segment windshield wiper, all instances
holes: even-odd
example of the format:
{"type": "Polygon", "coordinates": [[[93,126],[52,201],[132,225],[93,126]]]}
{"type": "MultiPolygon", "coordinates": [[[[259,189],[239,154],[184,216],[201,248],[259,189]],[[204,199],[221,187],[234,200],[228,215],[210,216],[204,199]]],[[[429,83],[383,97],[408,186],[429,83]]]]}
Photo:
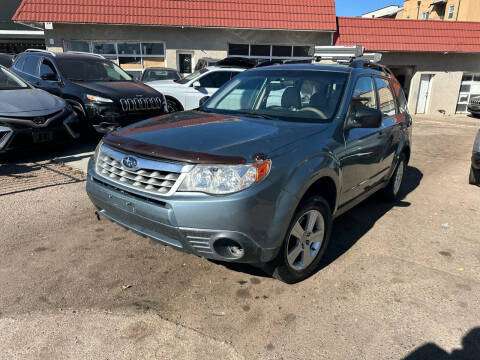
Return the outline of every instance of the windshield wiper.
{"type": "Polygon", "coordinates": [[[248,117],[265,119],[270,120],[274,120],[278,119],[274,117],[268,115],[255,113],[246,112],[244,113],[237,113],[231,114],[229,115],[240,116],[244,116],[248,117]]]}

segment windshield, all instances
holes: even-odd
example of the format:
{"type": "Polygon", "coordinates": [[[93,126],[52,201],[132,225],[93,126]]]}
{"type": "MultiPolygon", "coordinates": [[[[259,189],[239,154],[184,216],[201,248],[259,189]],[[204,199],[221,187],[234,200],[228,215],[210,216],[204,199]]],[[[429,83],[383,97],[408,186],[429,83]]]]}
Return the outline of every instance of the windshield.
{"type": "Polygon", "coordinates": [[[181,78],[180,74],[177,71],[168,69],[146,69],[142,77],[142,81],[146,82],[160,80],[180,80],[181,78]]]}
{"type": "Polygon", "coordinates": [[[251,116],[290,121],[309,122],[329,122],[335,116],[342,98],[348,77],[347,73],[329,71],[309,70],[292,70],[282,69],[280,70],[247,71],[236,77],[220,90],[208,101],[204,105],[201,110],[209,112],[251,116]]]}
{"type": "Polygon", "coordinates": [[[30,87],[24,82],[10,72],[0,67],[0,90],[9,90],[26,89],[30,87]]]}
{"type": "Polygon", "coordinates": [[[63,59],[59,58],[57,62],[64,76],[71,81],[85,81],[89,82],[98,81],[131,81],[132,77],[111,61],[81,58],[75,59],[63,59]]]}
{"type": "Polygon", "coordinates": [[[196,71],[180,80],[176,81],[177,83],[181,84],[185,84],[192,80],[196,79],[197,78],[201,75],[209,71],[207,68],[203,68],[201,69],[196,71]]]}

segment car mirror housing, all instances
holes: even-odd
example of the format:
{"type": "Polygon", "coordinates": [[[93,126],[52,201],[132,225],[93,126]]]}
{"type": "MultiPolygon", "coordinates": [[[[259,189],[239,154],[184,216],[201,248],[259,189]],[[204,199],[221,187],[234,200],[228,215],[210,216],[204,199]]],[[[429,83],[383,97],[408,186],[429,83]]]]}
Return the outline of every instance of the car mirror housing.
{"type": "Polygon", "coordinates": [[[192,88],[193,86],[196,90],[197,89],[201,87],[201,85],[199,81],[195,81],[192,85],[192,88]]]}
{"type": "Polygon", "coordinates": [[[48,73],[41,75],[41,79],[47,81],[58,81],[58,78],[56,74],[54,73],[48,73]]]}
{"type": "Polygon", "coordinates": [[[383,116],[381,110],[371,108],[366,106],[357,104],[354,108],[354,114],[353,118],[349,122],[349,128],[379,128],[382,123],[382,118],[383,116]]]}

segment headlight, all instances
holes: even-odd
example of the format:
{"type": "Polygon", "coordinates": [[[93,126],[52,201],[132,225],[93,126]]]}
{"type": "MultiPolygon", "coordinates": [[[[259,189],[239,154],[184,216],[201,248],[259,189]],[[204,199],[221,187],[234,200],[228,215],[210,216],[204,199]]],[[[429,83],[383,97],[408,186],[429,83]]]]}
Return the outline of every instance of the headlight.
{"type": "Polygon", "coordinates": [[[234,193],[246,189],[259,182],[268,175],[271,167],[271,160],[248,165],[237,165],[233,166],[217,165],[198,165],[187,174],[178,191],[191,192],[200,192],[217,195],[234,193]]]}
{"type": "Polygon", "coordinates": [[[94,158],[94,163],[96,163],[97,158],[101,147],[103,144],[103,140],[101,140],[98,144],[95,150],[93,160],[94,158]]]}
{"type": "Polygon", "coordinates": [[[87,94],[86,97],[89,100],[93,102],[104,103],[113,103],[113,100],[106,98],[98,96],[91,95],[87,94]]]}

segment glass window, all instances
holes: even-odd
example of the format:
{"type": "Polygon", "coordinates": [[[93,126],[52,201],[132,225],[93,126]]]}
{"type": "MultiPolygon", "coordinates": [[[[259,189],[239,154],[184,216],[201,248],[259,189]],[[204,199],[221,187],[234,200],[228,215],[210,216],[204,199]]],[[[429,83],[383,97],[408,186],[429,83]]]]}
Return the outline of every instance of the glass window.
{"type": "Polygon", "coordinates": [[[456,110],[456,112],[466,112],[467,110],[467,104],[458,104],[456,110]]]}
{"type": "Polygon", "coordinates": [[[177,80],[181,79],[181,77],[177,71],[169,69],[146,69],[143,74],[142,79],[143,82],[155,81],[160,80],[177,80]]]}
{"type": "Polygon", "coordinates": [[[97,54],[99,54],[116,55],[116,51],[115,44],[113,43],[93,43],[93,52],[97,54]]]}
{"type": "Polygon", "coordinates": [[[198,80],[200,81],[201,87],[208,88],[219,88],[221,87],[227,82],[231,79],[232,73],[228,71],[217,71],[207,74],[198,80]]]}
{"type": "Polygon", "coordinates": [[[292,47],[290,46],[273,46],[272,51],[272,56],[279,57],[291,57],[292,53],[292,47]]]}
{"type": "Polygon", "coordinates": [[[68,50],[71,51],[86,52],[90,52],[90,43],[86,41],[69,41],[67,44],[68,50]]]}
{"type": "Polygon", "coordinates": [[[249,45],[247,44],[229,44],[229,55],[238,56],[249,56],[249,45]]]}
{"type": "Polygon", "coordinates": [[[251,51],[250,55],[253,56],[261,56],[270,57],[270,45],[251,45],[251,51]]]}
{"type": "Polygon", "coordinates": [[[470,92],[471,86],[472,85],[461,85],[460,93],[461,92],[470,92]]]}
{"type": "Polygon", "coordinates": [[[40,67],[40,77],[45,75],[52,74],[56,74],[56,71],[53,65],[47,60],[43,60],[43,61],[40,67]]]}
{"type": "Polygon", "coordinates": [[[37,76],[38,75],[38,71],[39,63],[40,58],[36,56],[27,56],[25,62],[23,69],[23,73],[24,72],[33,76],[37,76]]]}
{"type": "Polygon", "coordinates": [[[455,7],[455,5],[451,5],[449,6],[448,15],[448,19],[452,19],[454,15],[455,7]]]}
{"type": "Polygon", "coordinates": [[[221,89],[215,93],[204,108],[214,113],[251,115],[263,117],[267,120],[279,120],[301,122],[330,122],[338,109],[348,76],[349,74],[325,71],[294,70],[290,71],[276,70],[258,70],[244,72],[234,78],[221,89]],[[301,99],[301,89],[307,87],[315,89],[317,93],[312,96],[308,104],[303,105],[301,99]],[[302,86],[305,81],[313,82],[308,86],[302,86]]]}
{"type": "Polygon", "coordinates": [[[293,49],[293,56],[298,57],[309,57],[310,47],[311,46],[294,46],[293,49]]]}
{"type": "Polygon", "coordinates": [[[376,98],[373,81],[371,77],[364,76],[358,79],[353,92],[352,98],[359,99],[361,103],[365,106],[376,109],[377,107],[376,102],[376,98]]]}
{"type": "Polygon", "coordinates": [[[24,66],[25,60],[25,56],[20,56],[16,61],[14,65],[15,68],[21,71],[22,71],[24,66]]]}
{"type": "Polygon", "coordinates": [[[112,62],[105,60],[68,59],[62,58],[58,58],[57,63],[61,71],[66,78],[72,81],[128,81],[132,78],[124,71],[112,62]]]}
{"type": "Polygon", "coordinates": [[[379,108],[382,113],[386,116],[392,116],[396,114],[396,108],[395,103],[394,96],[390,88],[387,80],[380,78],[375,78],[375,80],[377,87],[379,102],[379,108]]]}
{"type": "Polygon", "coordinates": [[[142,49],[143,55],[164,55],[165,53],[164,44],[162,43],[142,43],[142,49]]]}
{"type": "Polygon", "coordinates": [[[28,85],[16,76],[10,72],[4,69],[0,68],[0,90],[9,90],[24,89],[28,88],[28,85]]]}
{"type": "Polygon", "coordinates": [[[118,50],[118,55],[140,55],[140,44],[138,43],[119,43],[117,44],[118,50]]]}
{"type": "Polygon", "coordinates": [[[423,12],[422,15],[422,19],[424,20],[428,20],[429,18],[430,13],[428,12],[423,12]]]}

